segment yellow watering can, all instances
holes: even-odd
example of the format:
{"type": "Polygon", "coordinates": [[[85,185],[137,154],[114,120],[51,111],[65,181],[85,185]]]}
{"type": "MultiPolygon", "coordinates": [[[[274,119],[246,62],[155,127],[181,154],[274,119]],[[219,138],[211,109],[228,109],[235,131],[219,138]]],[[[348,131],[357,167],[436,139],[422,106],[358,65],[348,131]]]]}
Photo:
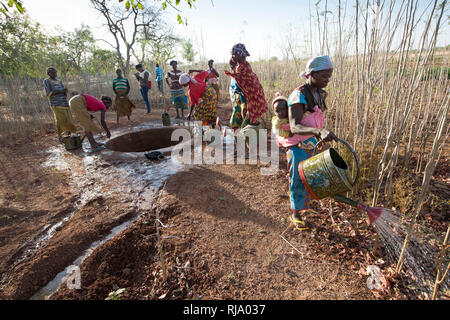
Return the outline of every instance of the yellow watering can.
{"type": "Polygon", "coordinates": [[[337,138],[337,141],[343,143],[352,153],[356,161],[357,169],[357,173],[354,181],[349,181],[347,173],[348,167],[347,163],[345,161],[334,148],[330,148],[316,155],[318,142],[313,152],[315,156],[303,161],[299,165],[299,170],[301,178],[306,188],[313,198],[317,200],[343,193],[352,190],[358,180],[360,172],[359,159],[355,151],[350,146],[348,143],[341,139],[337,138]]]}
{"type": "Polygon", "coordinates": [[[348,166],[345,161],[334,148],[330,148],[316,155],[317,146],[320,142],[316,146],[313,152],[315,156],[303,161],[299,165],[299,171],[302,181],[310,195],[317,200],[330,197],[337,201],[345,203],[367,212],[371,225],[377,220],[386,209],[379,207],[370,207],[364,204],[345,197],[339,194],[351,191],[356,184],[360,174],[360,168],[359,159],[356,153],[347,142],[337,137],[337,141],[343,143],[351,152],[355,158],[357,169],[356,177],[353,181],[349,181],[348,174],[348,166]]]}

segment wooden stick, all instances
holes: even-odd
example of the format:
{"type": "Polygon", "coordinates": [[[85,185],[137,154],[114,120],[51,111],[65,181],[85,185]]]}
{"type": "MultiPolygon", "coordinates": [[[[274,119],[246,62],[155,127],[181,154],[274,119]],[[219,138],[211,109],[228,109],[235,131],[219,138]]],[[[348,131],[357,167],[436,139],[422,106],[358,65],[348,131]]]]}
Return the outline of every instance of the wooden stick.
{"type": "Polygon", "coordinates": [[[380,238],[378,233],[376,236],[376,237],[373,249],[373,253],[374,257],[378,256],[376,254],[379,246],[380,238]]]}
{"type": "Polygon", "coordinates": [[[450,225],[447,229],[446,235],[444,240],[442,249],[439,255],[437,264],[436,269],[437,267],[437,273],[433,290],[433,292],[431,300],[435,300],[437,295],[438,289],[440,285],[444,280],[450,268],[450,261],[448,264],[446,270],[442,276],[441,278],[441,270],[443,262],[444,257],[446,256],[447,246],[450,230],[450,225]]]}
{"type": "Polygon", "coordinates": [[[333,216],[333,208],[332,206],[333,204],[330,200],[329,205],[329,214],[332,221],[333,226],[334,225],[336,224],[334,219],[333,216]]]}
{"type": "Polygon", "coordinates": [[[281,235],[279,236],[285,241],[295,250],[302,255],[302,259],[303,257],[303,253],[300,251],[287,240],[281,235]]]}
{"type": "Polygon", "coordinates": [[[303,259],[306,259],[314,261],[320,261],[320,260],[312,258],[306,257],[305,258],[304,254],[300,251],[287,240],[282,236],[280,235],[281,238],[286,242],[295,250],[299,253],[300,253],[303,259]]]}

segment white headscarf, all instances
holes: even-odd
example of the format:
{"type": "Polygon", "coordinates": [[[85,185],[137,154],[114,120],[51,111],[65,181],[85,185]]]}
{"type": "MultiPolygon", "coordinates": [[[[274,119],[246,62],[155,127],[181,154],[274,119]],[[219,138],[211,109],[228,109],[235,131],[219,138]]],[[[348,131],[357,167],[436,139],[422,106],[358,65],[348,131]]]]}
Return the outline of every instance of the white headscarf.
{"type": "Polygon", "coordinates": [[[184,73],[180,75],[179,82],[182,85],[184,85],[190,82],[190,81],[194,83],[195,84],[198,82],[194,79],[190,77],[192,76],[188,75],[190,74],[184,73]]]}
{"type": "Polygon", "coordinates": [[[310,75],[312,71],[318,71],[332,69],[334,68],[333,64],[329,56],[328,55],[324,55],[322,56],[317,56],[313,58],[310,59],[307,64],[305,70],[301,75],[302,77],[306,77],[310,75]]]}
{"type": "Polygon", "coordinates": [[[190,76],[186,73],[182,73],[179,78],[179,82],[181,85],[185,85],[185,84],[189,83],[190,79],[191,80],[190,76]]]}

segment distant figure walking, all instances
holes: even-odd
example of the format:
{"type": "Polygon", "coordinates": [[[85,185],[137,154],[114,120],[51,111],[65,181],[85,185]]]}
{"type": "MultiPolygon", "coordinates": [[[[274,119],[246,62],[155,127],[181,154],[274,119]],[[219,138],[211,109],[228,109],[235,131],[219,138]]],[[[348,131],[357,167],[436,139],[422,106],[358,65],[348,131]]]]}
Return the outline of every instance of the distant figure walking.
{"type": "Polygon", "coordinates": [[[213,87],[216,92],[218,102],[220,99],[220,89],[218,84],[218,80],[219,74],[217,70],[213,67],[214,59],[213,61],[212,59],[208,61],[208,67],[210,67],[206,70],[208,73],[208,75],[206,79],[206,84],[209,86],[213,87]]]}
{"type": "Polygon", "coordinates": [[[43,82],[47,98],[48,98],[50,106],[54,114],[58,137],[59,140],[62,144],[63,140],[62,137],[63,133],[69,132],[76,132],[77,130],[73,120],[72,115],[70,111],[68,102],[67,98],[67,94],[68,90],[63,84],[62,80],[57,77],[57,70],[52,67],[47,67],[47,74],[49,77],[43,82]]]}
{"type": "Polygon", "coordinates": [[[184,119],[184,109],[188,109],[188,103],[183,86],[179,82],[180,77],[183,72],[177,69],[177,61],[173,60],[169,63],[172,67],[172,70],[167,73],[166,77],[166,81],[169,87],[170,87],[170,91],[172,99],[172,103],[175,107],[177,115],[176,119],[180,119],[179,110],[181,110],[181,118],[184,119]]]}
{"type": "Polygon", "coordinates": [[[101,119],[100,121],[101,125],[106,132],[108,139],[111,135],[105,121],[105,112],[112,104],[112,98],[103,95],[100,100],[99,100],[92,96],[85,94],[77,94],[69,100],[70,109],[83,128],[91,146],[91,152],[97,152],[103,150],[105,147],[103,143],[96,142],[93,136],[93,133],[101,133],[102,129],[93,121],[94,117],[90,112],[100,111],[101,115],[101,119]]]}
{"type": "Polygon", "coordinates": [[[133,109],[135,109],[135,105],[131,101],[128,96],[130,89],[130,85],[128,79],[123,77],[121,69],[116,69],[117,78],[113,79],[113,90],[116,94],[115,101],[115,108],[117,116],[117,122],[119,125],[119,117],[123,116],[127,116],[129,121],[133,109]]]}
{"type": "Polygon", "coordinates": [[[148,93],[150,89],[149,83],[150,73],[146,70],[143,68],[142,64],[139,64],[135,66],[137,71],[135,74],[136,77],[139,82],[140,86],[140,91],[143,98],[145,102],[147,110],[147,114],[151,112],[150,101],[149,103],[148,93]]]}
{"type": "Polygon", "coordinates": [[[161,67],[160,67],[158,63],[156,65],[155,72],[155,76],[158,86],[158,90],[162,93],[160,94],[164,94],[163,83],[163,71],[161,67]]]}

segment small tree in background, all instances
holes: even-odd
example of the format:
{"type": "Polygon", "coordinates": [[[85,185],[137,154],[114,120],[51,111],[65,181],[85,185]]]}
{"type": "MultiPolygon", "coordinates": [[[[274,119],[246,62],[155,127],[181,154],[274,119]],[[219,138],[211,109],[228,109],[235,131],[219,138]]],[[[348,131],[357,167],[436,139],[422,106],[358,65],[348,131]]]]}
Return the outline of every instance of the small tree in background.
{"type": "Polygon", "coordinates": [[[96,73],[106,74],[112,71],[116,68],[117,63],[117,56],[114,51],[102,49],[94,48],[91,53],[90,58],[87,63],[87,69],[90,74],[98,74],[96,73]]]}
{"type": "Polygon", "coordinates": [[[49,48],[53,46],[49,42],[49,37],[41,31],[42,29],[40,25],[34,22],[26,15],[14,13],[7,19],[0,19],[0,77],[11,76],[20,76],[24,75],[31,76],[38,76],[44,71],[47,66],[45,66],[49,58],[49,48]]]}
{"type": "Polygon", "coordinates": [[[134,54],[134,47],[137,42],[138,36],[141,32],[145,32],[149,34],[155,33],[158,29],[161,23],[161,10],[146,4],[145,7],[139,2],[139,6],[133,7],[126,10],[115,3],[105,0],[90,0],[93,7],[96,10],[103,16],[106,27],[115,40],[111,43],[104,40],[107,43],[115,50],[119,64],[125,76],[130,72],[131,64],[131,59],[134,54]]]}
{"type": "Polygon", "coordinates": [[[163,65],[167,64],[168,61],[172,59],[176,56],[175,50],[177,46],[182,40],[176,36],[172,34],[169,34],[153,39],[150,43],[152,58],[155,61],[163,65]]]}
{"type": "Polygon", "coordinates": [[[133,50],[133,54],[136,60],[140,62],[149,65],[150,60],[163,65],[167,63],[167,61],[175,57],[175,49],[182,40],[174,34],[172,29],[163,24],[162,24],[157,32],[149,33],[144,29],[139,35],[137,41],[137,46],[133,50]]]}
{"type": "Polygon", "coordinates": [[[74,68],[78,73],[85,71],[85,67],[89,58],[91,52],[92,52],[95,45],[95,41],[90,27],[86,25],[82,25],[81,27],[76,29],[72,32],[64,32],[63,30],[59,30],[59,34],[60,34],[57,38],[59,45],[60,49],[60,53],[66,57],[68,67],[74,68]]]}
{"type": "Polygon", "coordinates": [[[193,50],[193,46],[189,39],[188,40],[184,42],[182,46],[182,55],[185,60],[189,63],[192,63],[194,60],[196,54],[198,53],[193,50]]]}

